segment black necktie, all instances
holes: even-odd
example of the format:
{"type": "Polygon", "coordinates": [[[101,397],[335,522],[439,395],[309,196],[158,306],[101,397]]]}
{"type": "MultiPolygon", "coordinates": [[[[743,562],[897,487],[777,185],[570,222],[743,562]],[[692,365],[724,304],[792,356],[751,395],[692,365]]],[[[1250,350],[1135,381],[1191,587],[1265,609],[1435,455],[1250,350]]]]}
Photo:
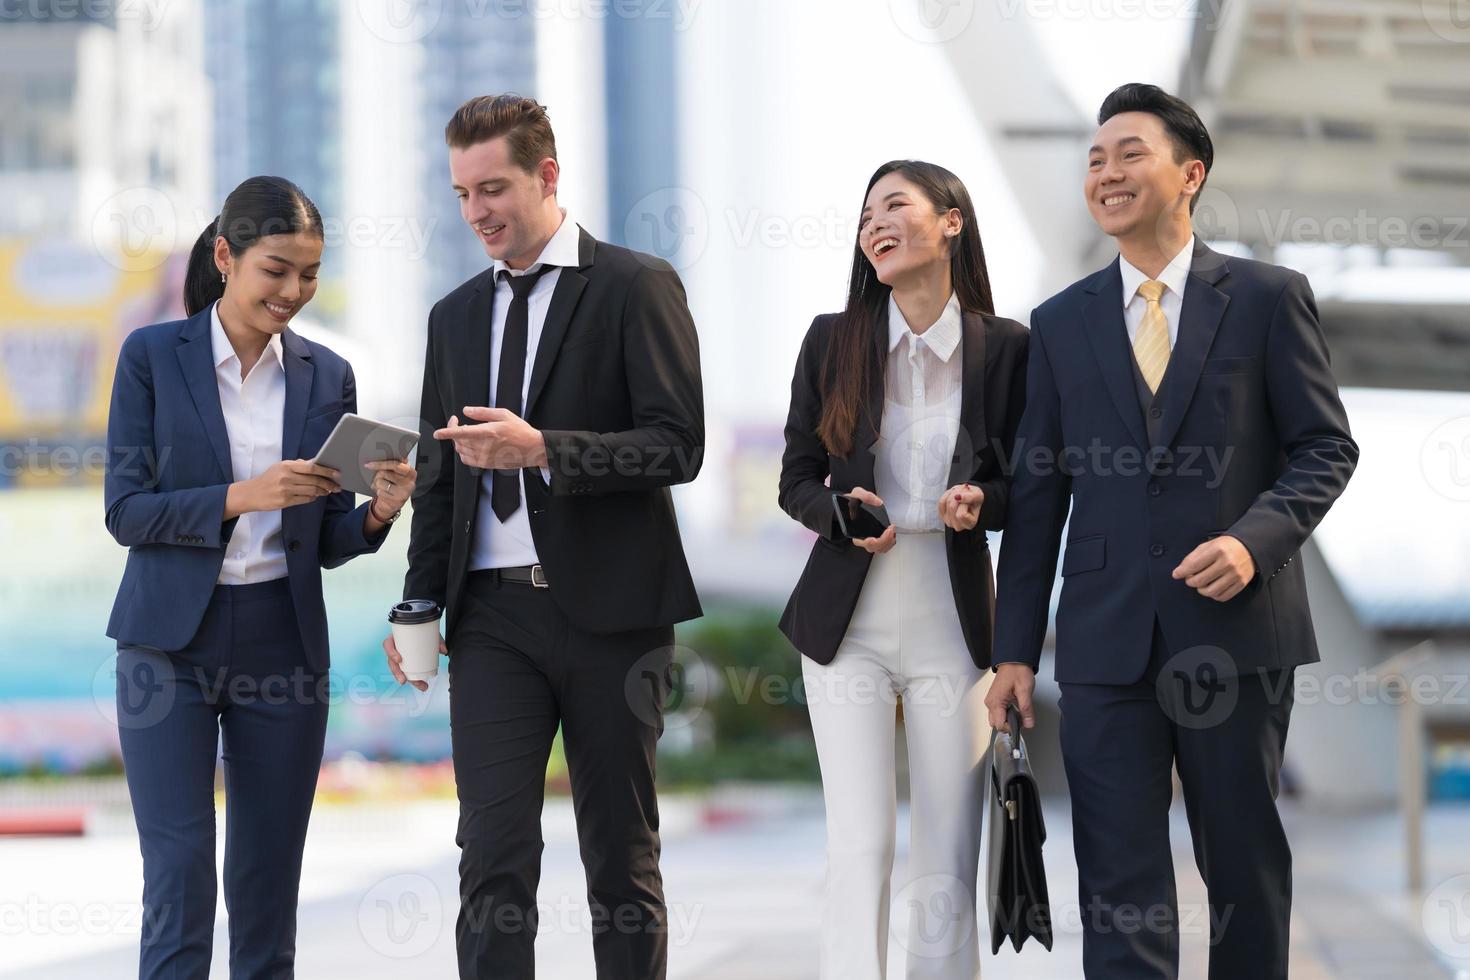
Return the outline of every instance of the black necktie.
{"type": "MultiPolygon", "coordinates": [[[[515,276],[504,270],[499,275],[509,283],[513,296],[507,311],[498,367],[495,407],[507,409],[519,417],[522,413],[522,391],[527,353],[529,328],[529,295],[539,278],[556,266],[543,265],[538,271],[515,276]]],[[[502,524],[509,519],[520,506],[520,469],[497,469],[492,473],[492,509],[502,524]]]]}

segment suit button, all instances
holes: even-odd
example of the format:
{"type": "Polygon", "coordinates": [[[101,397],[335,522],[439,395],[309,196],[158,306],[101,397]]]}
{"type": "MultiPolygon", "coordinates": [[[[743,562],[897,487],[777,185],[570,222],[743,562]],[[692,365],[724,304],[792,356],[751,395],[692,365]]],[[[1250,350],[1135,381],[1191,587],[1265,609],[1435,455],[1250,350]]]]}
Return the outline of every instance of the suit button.
{"type": "Polygon", "coordinates": [[[471,522],[466,520],[464,527],[464,533],[469,535],[471,528],[471,522]]]}
{"type": "Polygon", "coordinates": [[[1165,552],[1164,546],[1159,544],[1155,544],[1150,547],[1150,552],[1153,557],[1161,557],[1165,552]]]}
{"type": "Polygon", "coordinates": [[[297,552],[300,547],[300,542],[295,540],[289,542],[288,549],[292,552],[297,552]]]}
{"type": "Polygon", "coordinates": [[[1160,495],[1162,491],[1161,487],[1156,483],[1149,483],[1148,492],[1150,496],[1156,497],[1160,495]]]}
{"type": "Polygon", "coordinates": [[[1162,414],[1162,410],[1157,407],[1152,407],[1150,410],[1150,417],[1156,419],[1160,418],[1162,414]]]}

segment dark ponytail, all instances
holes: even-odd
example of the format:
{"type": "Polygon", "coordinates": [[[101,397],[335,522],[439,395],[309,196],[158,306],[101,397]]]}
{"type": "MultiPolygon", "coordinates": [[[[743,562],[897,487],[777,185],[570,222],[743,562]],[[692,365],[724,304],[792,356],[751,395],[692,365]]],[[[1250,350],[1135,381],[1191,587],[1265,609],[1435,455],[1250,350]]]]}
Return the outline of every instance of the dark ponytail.
{"type": "Polygon", "coordinates": [[[296,184],[281,177],[257,176],[245,180],[229,194],[219,215],[201,233],[191,250],[183,290],[186,315],[193,316],[224,296],[225,286],[221,272],[213,259],[217,238],[224,235],[232,256],[237,258],[261,238],[273,235],[306,233],[322,238],[323,224],[317,207],[296,184]]]}
{"type": "Polygon", "coordinates": [[[191,317],[220,298],[224,291],[224,279],[214,261],[213,257],[218,225],[218,216],[204,228],[192,248],[184,281],[184,303],[186,314],[191,317]]]}

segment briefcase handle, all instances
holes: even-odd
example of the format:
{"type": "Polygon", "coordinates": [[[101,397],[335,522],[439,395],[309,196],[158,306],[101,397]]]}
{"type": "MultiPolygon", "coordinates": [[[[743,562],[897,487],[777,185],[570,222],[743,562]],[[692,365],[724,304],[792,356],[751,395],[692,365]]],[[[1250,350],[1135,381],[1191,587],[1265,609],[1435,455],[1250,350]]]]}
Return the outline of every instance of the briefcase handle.
{"type": "Polygon", "coordinates": [[[1009,742],[1013,759],[1020,759],[1022,755],[1021,733],[1022,729],[1022,718],[1018,705],[1009,702],[1006,706],[1006,719],[1009,730],[1009,742]]]}

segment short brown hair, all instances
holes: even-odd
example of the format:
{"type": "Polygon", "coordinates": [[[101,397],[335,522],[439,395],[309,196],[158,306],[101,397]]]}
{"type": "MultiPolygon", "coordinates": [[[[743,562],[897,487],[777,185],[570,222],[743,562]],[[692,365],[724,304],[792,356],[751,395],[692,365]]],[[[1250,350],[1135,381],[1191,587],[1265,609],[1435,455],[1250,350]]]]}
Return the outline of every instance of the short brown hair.
{"type": "Polygon", "coordinates": [[[554,134],[544,106],[532,99],[511,94],[479,96],[470,99],[460,106],[444,129],[447,146],[461,149],[505,135],[513,162],[526,172],[534,172],[540,161],[547,158],[556,159],[554,134]]]}

